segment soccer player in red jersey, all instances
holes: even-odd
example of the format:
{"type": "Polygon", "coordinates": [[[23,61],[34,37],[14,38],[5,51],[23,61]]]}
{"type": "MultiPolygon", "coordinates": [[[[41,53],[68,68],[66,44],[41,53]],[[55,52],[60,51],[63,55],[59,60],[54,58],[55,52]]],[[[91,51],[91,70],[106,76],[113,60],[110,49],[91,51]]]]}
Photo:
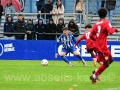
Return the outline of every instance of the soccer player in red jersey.
{"type": "Polygon", "coordinates": [[[112,27],[109,21],[105,19],[105,18],[107,14],[107,10],[105,8],[101,8],[98,10],[98,14],[100,18],[93,26],[92,30],[91,31],[90,38],[94,38],[93,37],[95,34],[97,38],[96,39],[95,44],[96,42],[96,47],[97,47],[99,52],[98,53],[98,58],[102,63],[103,61],[103,64],[99,66],[97,70],[94,71],[93,75],[90,76],[90,78],[93,84],[96,84],[96,80],[97,80],[99,75],[107,68],[109,67],[109,66],[113,61],[112,55],[111,54],[107,47],[107,37],[110,33],[110,35],[114,33],[114,32],[118,32],[117,28],[112,28],[112,27]]]}
{"type": "MultiPolygon", "coordinates": [[[[86,42],[86,46],[87,52],[91,54],[91,56],[93,59],[93,63],[96,68],[96,66],[97,58],[95,54],[96,53],[98,52],[96,51],[97,49],[94,42],[95,42],[95,41],[91,39],[89,35],[90,35],[92,26],[89,24],[85,26],[86,32],[79,38],[75,44],[75,47],[81,40],[85,40],[86,42]]],[[[94,40],[96,37],[96,35],[94,35],[94,40]]],[[[101,62],[97,62],[101,64],[103,63],[101,62]]]]}

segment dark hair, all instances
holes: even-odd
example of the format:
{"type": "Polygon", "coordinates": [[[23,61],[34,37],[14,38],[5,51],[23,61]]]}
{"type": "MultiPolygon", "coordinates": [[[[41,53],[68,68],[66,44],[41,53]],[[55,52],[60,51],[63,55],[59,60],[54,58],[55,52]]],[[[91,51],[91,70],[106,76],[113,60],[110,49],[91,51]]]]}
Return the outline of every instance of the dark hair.
{"type": "MultiPolygon", "coordinates": [[[[59,7],[62,8],[62,2],[59,7]]],[[[58,7],[57,2],[58,0],[56,0],[56,4],[58,7]]],[[[61,1],[62,0],[60,0],[60,1],[61,1]]]]}
{"type": "Polygon", "coordinates": [[[87,28],[92,28],[92,25],[88,24],[85,26],[85,30],[87,28]]]}
{"type": "Polygon", "coordinates": [[[98,10],[98,14],[100,18],[105,18],[107,14],[107,10],[105,8],[101,8],[98,10]]]}
{"type": "Polygon", "coordinates": [[[21,16],[23,16],[23,14],[19,14],[18,17],[21,16]]]}
{"type": "Polygon", "coordinates": [[[68,30],[68,29],[69,28],[65,27],[61,29],[63,30],[61,31],[68,30]]]}
{"type": "Polygon", "coordinates": [[[74,19],[71,19],[68,24],[68,28],[72,27],[71,26],[70,23],[73,23],[73,27],[76,27],[77,25],[74,21],[74,19]]]}

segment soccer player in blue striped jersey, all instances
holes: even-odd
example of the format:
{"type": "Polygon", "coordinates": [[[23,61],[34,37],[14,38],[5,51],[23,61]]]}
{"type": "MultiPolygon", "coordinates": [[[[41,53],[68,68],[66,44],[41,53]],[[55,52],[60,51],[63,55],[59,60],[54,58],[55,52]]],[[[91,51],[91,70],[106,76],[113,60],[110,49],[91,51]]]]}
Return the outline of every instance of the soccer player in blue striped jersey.
{"type": "Polygon", "coordinates": [[[66,57],[66,56],[70,51],[72,53],[80,59],[84,65],[85,67],[87,65],[83,58],[80,56],[79,52],[78,52],[76,47],[74,47],[74,45],[76,42],[76,40],[72,34],[71,35],[67,27],[65,27],[61,30],[63,30],[63,34],[61,34],[57,40],[56,47],[55,53],[56,51],[55,56],[56,59],[58,56],[58,47],[61,42],[62,44],[62,49],[60,53],[61,58],[67,63],[71,66],[73,66],[73,65],[66,57]]]}

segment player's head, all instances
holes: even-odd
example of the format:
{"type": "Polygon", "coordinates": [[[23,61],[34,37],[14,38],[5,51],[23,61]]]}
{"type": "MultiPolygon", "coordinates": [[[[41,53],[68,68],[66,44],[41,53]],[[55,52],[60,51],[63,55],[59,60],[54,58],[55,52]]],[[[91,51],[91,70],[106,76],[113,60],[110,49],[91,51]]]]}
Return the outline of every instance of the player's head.
{"type": "Polygon", "coordinates": [[[101,8],[98,10],[98,14],[100,18],[105,18],[107,15],[107,10],[105,8],[101,8]]]}
{"type": "Polygon", "coordinates": [[[88,24],[85,26],[86,31],[87,30],[88,30],[92,28],[92,25],[88,24]]]}
{"type": "Polygon", "coordinates": [[[65,26],[62,30],[64,35],[67,36],[69,32],[68,28],[66,27],[65,26]]]}

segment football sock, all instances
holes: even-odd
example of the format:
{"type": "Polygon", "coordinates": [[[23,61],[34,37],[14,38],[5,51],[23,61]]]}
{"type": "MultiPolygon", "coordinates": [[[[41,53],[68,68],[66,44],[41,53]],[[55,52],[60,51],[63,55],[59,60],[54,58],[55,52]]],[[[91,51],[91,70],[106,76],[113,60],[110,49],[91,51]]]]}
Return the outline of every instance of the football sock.
{"type": "Polygon", "coordinates": [[[69,64],[70,62],[65,56],[61,56],[61,57],[65,62],[69,64]]]}
{"type": "Polygon", "coordinates": [[[80,55],[76,55],[80,60],[84,60],[80,55]]]}
{"type": "Polygon", "coordinates": [[[101,74],[106,68],[104,65],[100,65],[100,67],[98,67],[98,68],[95,72],[94,74],[97,76],[101,74]]]}
{"type": "Polygon", "coordinates": [[[76,55],[82,62],[84,65],[84,66],[88,66],[87,65],[85,61],[80,55],[76,55]]]}

